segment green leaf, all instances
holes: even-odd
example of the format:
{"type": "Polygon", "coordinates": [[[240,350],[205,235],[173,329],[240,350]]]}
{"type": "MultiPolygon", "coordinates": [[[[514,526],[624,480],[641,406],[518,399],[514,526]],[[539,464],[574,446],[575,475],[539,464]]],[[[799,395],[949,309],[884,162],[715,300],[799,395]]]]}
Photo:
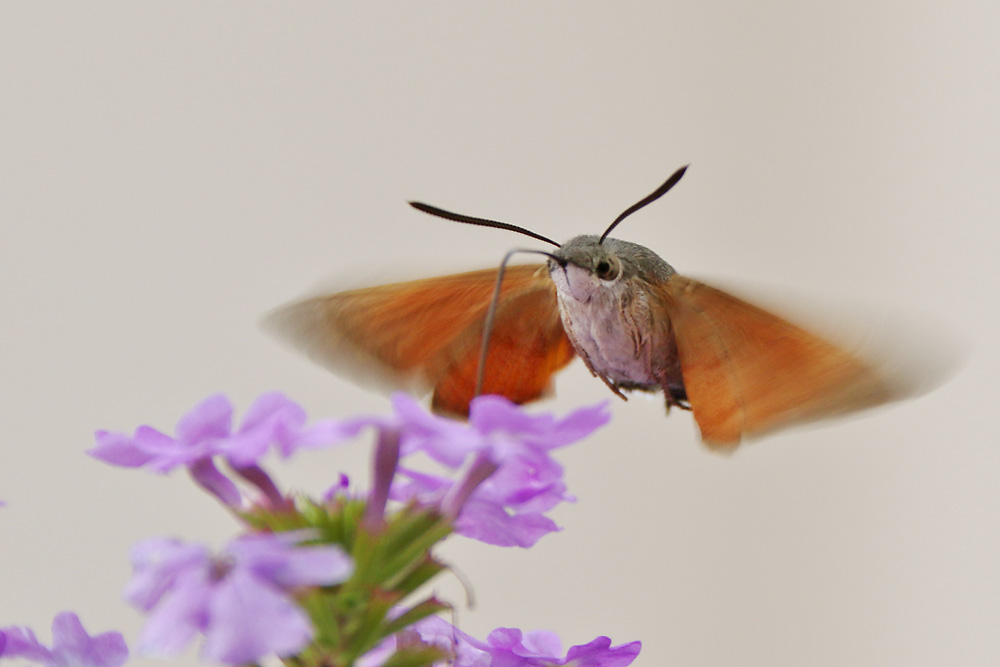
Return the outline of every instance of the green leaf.
{"type": "Polygon", "coordinates": [[[408,570],[386,580],[383,585],[388,589],[406,594],[410,594],[448,567],[428,554],[425,554],[422,561],[415,563],[413,567],[408,570]]]}

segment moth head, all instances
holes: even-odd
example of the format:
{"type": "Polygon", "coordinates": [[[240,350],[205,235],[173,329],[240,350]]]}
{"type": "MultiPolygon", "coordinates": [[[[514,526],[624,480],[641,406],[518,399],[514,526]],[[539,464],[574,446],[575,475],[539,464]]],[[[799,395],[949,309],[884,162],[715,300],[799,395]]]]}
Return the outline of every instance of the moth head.
{"type": "Polygon", "coordinates": [[[651,250],[638,244],[611,238],[602,239],[594,234],[574,237],[554,251],[548,263],[549,272],[557,286],[569,292],[579,301],[586,301],[599,290],[611,290],[618,292],[634,287],[637,282],[654,283],[665,281],[675,272],[669,265],[651,250]]]}
{"type": "Polygon", "coordinates": [[[622,277],[623,265],[621,259],[615,254],[615,243],[601,243],[600,238],[594,235],[582,235],[574,238],[559,247],[553,254],[553,258],[549,260],[549,267],[550,271],[562,269],[572,266],[582,270],[594,276],[598,280],[608,283],[612,283],[622,277]]]}

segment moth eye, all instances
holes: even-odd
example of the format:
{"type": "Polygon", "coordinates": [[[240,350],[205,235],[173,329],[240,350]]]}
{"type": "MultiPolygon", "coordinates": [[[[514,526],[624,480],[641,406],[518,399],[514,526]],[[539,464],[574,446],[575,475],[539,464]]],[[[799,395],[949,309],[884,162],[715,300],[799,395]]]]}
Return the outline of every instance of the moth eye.
{"type": "Polygon", "coordinates": [[[595,268],[595,272],[598,277],[603,280],[614,280],[618,275],[617,265],[607,260],[600,260],[595,268]]]}

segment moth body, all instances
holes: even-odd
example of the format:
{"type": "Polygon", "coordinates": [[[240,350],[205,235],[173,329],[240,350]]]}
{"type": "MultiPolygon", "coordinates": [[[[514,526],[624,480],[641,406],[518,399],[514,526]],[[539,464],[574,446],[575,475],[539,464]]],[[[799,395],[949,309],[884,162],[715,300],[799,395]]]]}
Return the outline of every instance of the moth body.
{"type": "MultiPolygon", "coordinates": [[[[566,263],[562,266],[554,260],[548,262],[549,274],[556,288],[561,319],[567,334],[577,353],[594,373],[615,389],[657,390],[664,386],[668,370],[676,365],[676,350],[668,322],[657,322],[650,306],[650,285],[665,283],[675,271],[656,254],[641,245],[609,238],[600,243],[597,236],[587,235],[574,238],[552,253],[566,263]]],[[[680,383],[679,372],[675,379],[680,383]]]]}

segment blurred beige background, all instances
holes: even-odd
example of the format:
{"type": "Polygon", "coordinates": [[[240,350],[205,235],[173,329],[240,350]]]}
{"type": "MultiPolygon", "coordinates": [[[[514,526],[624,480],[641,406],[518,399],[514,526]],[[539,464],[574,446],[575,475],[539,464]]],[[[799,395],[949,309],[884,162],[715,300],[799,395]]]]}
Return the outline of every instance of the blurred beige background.
{"type": "MultiPolygon", "coordinates": [[[[257,321],[268,309],[324,285],[341,288],[496,265],[506,249],[531,243],[509,234],[448,223],[409,210],[407,198],[520,224],[557,239],[601,231],[614,216],[688,161],[693,166],[673,193],[623,224],[617,235],[652,247],[683,273],[876,312],[906,313],[908,334],[936,321],[968,344],[968,358],[953,380],[929,396],[857,419],[771,437],[725,458],[705,452],[687,413],[664,418],[661,400],[613,401],[613,424],[561,456],[578,503],[557,511],[563,530],[526,551],[489,548],[454,538],[444,553],[475,586],[476,608],[459,612],[461,627],[481,637],[496,626],[555,629],[569,646],[602,635],[645,642],[637,665],[853,666],[1000,665],[1000,445],[996,434],[998,354],[999,10],[994,2],[866,2],[843,3],[513,2],[303,3],[189,2],[11,2],[0,4],[0,360],[4,442],[0,456],[0,625],[28,623],[45,636],[56,611],[75,609],[91,632],[120,629],[134,642],[142,618],[120,600],[130,544],[153,534],[221,544],[235,533],[233,521],[181,473],[166,477],[113,469],[84,456],[96,428],[129,430],[144,422],[166,429],[199,399],[221,389],[243,408],[260,392],[280,388],[318,417],[386,410],[387,401],[328,374],[261,334],[257,321]]],[[[271,466],[285,486],[320,493],[342,468],[364,484],[366,443],[271,466]]],[[[550,411],[613,398],[578,362],[560,377],[550,411]]],[[[439,590],[461,603],[461,587],[449,577],[439,590]]]]}

